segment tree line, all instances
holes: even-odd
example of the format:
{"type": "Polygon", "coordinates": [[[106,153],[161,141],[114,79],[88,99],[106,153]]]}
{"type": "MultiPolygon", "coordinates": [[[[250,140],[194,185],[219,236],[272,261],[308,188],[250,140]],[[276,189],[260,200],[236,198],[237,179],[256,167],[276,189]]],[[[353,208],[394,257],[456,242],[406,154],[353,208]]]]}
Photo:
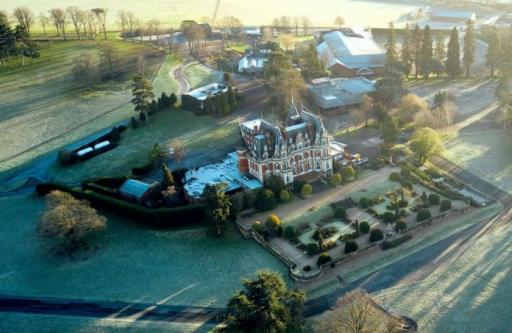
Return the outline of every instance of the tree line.
{"type": "Polygon", "coordinates": [[[19,57],[23,66],[25,57],[36,58],[40,56],[40,55],[36,44],[30,40],[28,26],[19,24],[12,28],[9,22],[7,14],[3,12],[0,12],[0,65],[6,65],[6,61],[9,61],[14,58],[19,57]]]}

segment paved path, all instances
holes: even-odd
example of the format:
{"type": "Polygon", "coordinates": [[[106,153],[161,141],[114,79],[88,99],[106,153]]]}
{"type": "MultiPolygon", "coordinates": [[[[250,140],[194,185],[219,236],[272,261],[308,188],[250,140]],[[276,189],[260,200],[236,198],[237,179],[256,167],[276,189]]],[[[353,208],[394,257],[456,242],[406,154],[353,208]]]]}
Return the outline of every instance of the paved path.
{"type": "Polygon", "coordinates": [[[187,92],[191,89],[191,85],[189,80],[187,78],[183,73],[183,69],[187,67],[199,63],[196,61],[188,61],[175,68],[171,73],[173,77],[177,80],[180,86],[178,93],[178,97],[187,92]]]}

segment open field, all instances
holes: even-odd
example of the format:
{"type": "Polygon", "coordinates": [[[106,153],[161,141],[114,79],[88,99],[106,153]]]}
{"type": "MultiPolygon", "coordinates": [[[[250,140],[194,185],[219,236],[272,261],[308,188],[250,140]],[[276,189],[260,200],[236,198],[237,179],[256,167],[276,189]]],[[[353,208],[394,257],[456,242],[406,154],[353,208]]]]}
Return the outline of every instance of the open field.
{"type": "Polygon", "coordinates": [[[159,143],[164,150],[174,138],[180,138],[185,143],[187,150],[198,149],[211,152],[229,145],[235,146],[238,138],[236,134],[238,129],[236,122],[232,122],[221,124],[216,120],[208,116],[195,117],[192,113],[176,109],[161,112],[150,118],[149,125],[142,125],[137,129],[128,128],[122,135],[121,143],[117,148],[84,162],[69,166],[61,166],[56,164],[51,167],[52,180],[60,182],[71,183],[87,178],[107,176],[126,175],[130,173],[132,167],[139,166],[146,163],[150,151],[155,143],[159,143]]]}
{"type": "MultiPolygon", "coordinates": [[[[129,103],[131,96],[130,81],[132,75],[127,75],[123,81],[112,84],[106,83],[97,86],[91,91],[84,89],[77,85],[71,74],[71,69],[76,56],[85,53],[98,54],[100,42],[88,41],[69,41],[47,44],[41,48],[41,58],[29,62],[24,66],[14,65],[14,61],[6,68],[0,68],[0,90],[2,94],[0,101],[0,131],[3,135],[3,144],[0,148],[0,171],[19,165],[35,157],[79,139],[129,117],[132,107],[129,103]]],[[[128,72],[135,72],[138,56],[144,56],[146,75],[153,75],[162,60],[160,51],[142,44],[119,41],[112,41],[125,60],[129,60],[128,72]]]]}
{"type": "MultiPolygon", "coordinates": [[[[371,26],[387,27],[388,22],[396,20],[402,15],[418,7],[412,5],[389,2],[346,0],[322,0],[318,2],[307,0],[282,0],[278,2],[271,0],[265,0],[259,1],[257,6],[247,1],[227,0],[222,0],[217,17],[220,18],[231,15],[240,18],[244,24],[255,25],[270,24],[272,19],[285,15],[293,17],[308,16],[315,25],[331,26],[336,15],[341,15],[348,25],[371,26]]],[[[194,19],[198,20],[204,17],[211,17],[216,4],[216,0],[174,0],[170,1],[160,0],[126,1],[121,4],[114,0],[90,0],[85,7],[84,2],[79,0],[67,0],[65,6],[74,5],[89,8],[107,8],[109,15],[108,21],[110,28],[118,28],[115,15],[119,9],[131,10],[144,22],[152,18],[160,19],[163,23],[178,26],[183,19],[194,19]]],[[[31,7],[34,12],[46,11],[61,4],[53,4],[40,0],[18,0],[14,2],[5,2],[1,8],[10,12],[17,6],[24,5],[31,7]]]]}
{"type": "Polygon", "coordinates": [[[36,235],[35,226],[44,206],[44,200],[30,196],[17,196],[0,199],[2,214],[0,252],[10,254],[5,256],[0,271],[0,294],[70,298],[151,303],[160,301],[169,305],[224,306],[227,300],[241,286],[240,279],[251,276],[256,270],[266,268],[278,271],[286,278],[286,267],[252,240],[246,240],[233,228],[222,238],[218,239],[207,235],[208,229],[203,227],[165,231],[151,230],[111,216],[106,230],[90,239],[90,244],[100,246],[88,257],[71,260],[51,254],[36,235]]]}
{"type": "Polygon", "coordinates": [[[473,131],[461,131],[456,138],[446,143],[443,156],[496,186],[512,194],[512,152],[510,148],[510,143],[512,139],[510,132],[499,129],[482,129],[473,131]]]}
{"type": "MultiPolygon", "coordinates": [[[[512,259],[512,249],[511,242],[512,226],[508,223],[498,223],[488,233],[476,235],[468,244],[461,244],[456,254],[447,260],[441,257],[432,267],[413,273],[396,286],[377,294],[377,298],[382,304],[417,320],[422,332],[483,332],[510,332],[512,328],[512,323],[509,319],[511,314],[509,294],[512,289],[512,277],[510,269],[510,263],[512,259]]],[[[509,214],[504,221],[510,218],[509,214]]]]}
{"type": "Polygon", "coordinates": [[[183,75],[187,78],[190,83],[192,88],[196,88],[212,83],[219,82],[223,76],[223,72],[216,71],[201,64],[195,64],[188,66],[183,69],[183,75]]]}

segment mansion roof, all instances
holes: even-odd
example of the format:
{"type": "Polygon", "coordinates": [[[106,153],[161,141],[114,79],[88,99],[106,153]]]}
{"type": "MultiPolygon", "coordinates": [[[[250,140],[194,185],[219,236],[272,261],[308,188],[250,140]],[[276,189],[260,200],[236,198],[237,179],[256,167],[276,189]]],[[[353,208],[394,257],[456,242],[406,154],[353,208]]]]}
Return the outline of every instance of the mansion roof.
{"type": "Polygon", "coordinates": [[[287,156],[289,152],[309,146],[321,146],[324,142],[324,137],[327,133],[319,116],[315,115],[308,111],[307,112],[302,105],[300,111],[292,100],[289,110],[285,126],[278,125],[274,125],[263,119],[255,119],[245,122],[240,125],[241,134],[243,142],[247,148],[249,156],[259,161],[275,158],[281,158],[287,156]]]}

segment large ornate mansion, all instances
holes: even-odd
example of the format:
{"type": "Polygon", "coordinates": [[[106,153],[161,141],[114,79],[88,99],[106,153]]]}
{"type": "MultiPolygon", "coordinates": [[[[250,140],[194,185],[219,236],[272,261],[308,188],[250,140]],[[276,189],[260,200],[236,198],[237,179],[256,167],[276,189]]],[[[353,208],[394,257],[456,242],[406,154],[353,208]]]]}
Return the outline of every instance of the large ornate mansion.
{"type": "Polygon", "coordinates": [[[319,117],[305,110],[303,106],[299,110],[292,100],[289,110],[285,126],[273,125],[263,119],[256,119],[245,122],[240,125],[243,147],[238,149],[238,159],[240,172],[252,175],[263,182],[265,177],[276,175],[281,176],[286,184],[292,183],[296,177],[314,173],[321,175],[332,175],[332,158],[330,152],[330,137],[319,117]]]}

